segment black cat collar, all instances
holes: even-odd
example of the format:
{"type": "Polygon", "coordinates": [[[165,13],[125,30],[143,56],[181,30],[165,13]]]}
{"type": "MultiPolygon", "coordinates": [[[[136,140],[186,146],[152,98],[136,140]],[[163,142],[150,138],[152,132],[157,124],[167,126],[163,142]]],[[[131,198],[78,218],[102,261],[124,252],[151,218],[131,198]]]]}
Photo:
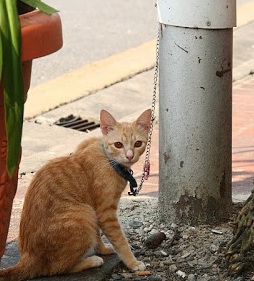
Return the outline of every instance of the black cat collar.
{"type": "Polygon", "coordinates": [[[135,196],[137,195],[137,191],[136,186],[137,188],[137,183],[134,177],[133,176],[133,172],[132,170],[127,168],[120,164],[116,161],[112,159],[109,159],[109,162],[118,173],[121,176],[127,181],[130,183],[130,192],[128,192],[128,195],[132,195],[135,196]]]}

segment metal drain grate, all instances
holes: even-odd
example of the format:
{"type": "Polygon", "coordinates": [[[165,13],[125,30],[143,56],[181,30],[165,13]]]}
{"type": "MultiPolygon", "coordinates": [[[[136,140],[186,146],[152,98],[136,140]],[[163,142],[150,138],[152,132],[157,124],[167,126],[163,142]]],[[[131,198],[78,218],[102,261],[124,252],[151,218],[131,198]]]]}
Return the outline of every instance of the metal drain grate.
{"type": "Polygon", "coordinates": [[[61,126],[66,128],[70,128],[76,130],[84,132],[88,132],[100,127],[100,124],[97,123],[97,125],[94,121],[90,121],[86,119],[82,119],[81,117],[77,117],[73,115],[69,115],[69,116],[61,118],[55,123],[56,125],[61,126]]]}

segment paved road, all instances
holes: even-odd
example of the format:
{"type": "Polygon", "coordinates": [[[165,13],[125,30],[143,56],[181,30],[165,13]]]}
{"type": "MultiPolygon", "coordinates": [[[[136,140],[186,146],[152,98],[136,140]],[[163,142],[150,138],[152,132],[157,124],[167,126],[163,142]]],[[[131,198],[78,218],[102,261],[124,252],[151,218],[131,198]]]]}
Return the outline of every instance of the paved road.
{"type": "Polygon", "coordinates": [[[62,20],[63,30],[64,47],[56,53],[46,57],[33,61],[32,87],[41,83],[55,78],[63,74],[74,70],[94,61],[100,60],[109,56],[137,46],[156,37],[157,29],[157,11],[155,7],[155,0],[109,0],[105,1],[97,0],[77,0],[73,1],[65,0],[44,0],[49,4],[58,9],[62,20]]]}
{"type": "MultiPolygon", "coordinates": [[[[156,37],[157,29],[157,10],[155,7],[156,0],[109,0],[105,1],[97,0],[77,0],[73,1],[65,0],[44,0],[49,4],[58,9],[62,20],[64,45],[61,50],[49,56],[34,60],[33,65],[32,80],[31,87],[35,86],[77,69],[94,61],[100,60],[109,56],[137,46],[156,37]]],[[[253,0],[237,0],[237,4],[245,4],[253,0]]]]}

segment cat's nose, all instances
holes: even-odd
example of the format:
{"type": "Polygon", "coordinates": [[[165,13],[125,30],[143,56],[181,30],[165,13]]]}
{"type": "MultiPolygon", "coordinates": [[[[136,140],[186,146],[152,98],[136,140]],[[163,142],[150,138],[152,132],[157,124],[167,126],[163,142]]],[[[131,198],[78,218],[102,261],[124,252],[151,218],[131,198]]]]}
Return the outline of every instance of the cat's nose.
{"type": "Polygon", "coordinates": [[[126,156],[126,157],[130,162],[133,158],[133,156],[126,156]]]}
{"type": "Polygon", "coordinates": [[[126,158],[130,161],[133,159],[134,155],[132,150],[128,150],[126,153],[126,158]]]}

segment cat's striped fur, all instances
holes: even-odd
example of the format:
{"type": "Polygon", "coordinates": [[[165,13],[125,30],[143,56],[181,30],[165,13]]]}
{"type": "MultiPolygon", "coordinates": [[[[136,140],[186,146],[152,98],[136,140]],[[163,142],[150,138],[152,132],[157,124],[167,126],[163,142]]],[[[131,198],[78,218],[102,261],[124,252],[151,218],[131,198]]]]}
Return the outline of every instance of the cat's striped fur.
{"type": "Polygon", "coordinates": [[[21,255],[20,259],[16,265],[6,269],[0,270],[0,281],[18,281],[39,276],[49,276],[64,273],[78,272],[91,267],[97,267],[103,264],[103,259],[97,256],[81,259],[93,247],[98,254],[110,254],[116,251],[127,267],[133,270],[142,270],[146,267],[142,262],[136,260],[122,231],[117,218],[117,209],[120,196],[126,185],[126,180],[119,175],[109,162],[109,158],[115,160],[124,166],[129,167],[136,162],[144,151],[150,126],[151,111],[147,110],[141,114],[139,118],[132,123],[118,123],[111,114],[102,109],[101,114],[101,124],[102,138],[91,138],[81,143],[72,155],[54,159],[39,170],[34,177],[28,189],[25,200],[20,224],[19,245],[21,255]],[[101,239],[100,230],[107,236],[113,247],[106,247],[101,239]]]}

